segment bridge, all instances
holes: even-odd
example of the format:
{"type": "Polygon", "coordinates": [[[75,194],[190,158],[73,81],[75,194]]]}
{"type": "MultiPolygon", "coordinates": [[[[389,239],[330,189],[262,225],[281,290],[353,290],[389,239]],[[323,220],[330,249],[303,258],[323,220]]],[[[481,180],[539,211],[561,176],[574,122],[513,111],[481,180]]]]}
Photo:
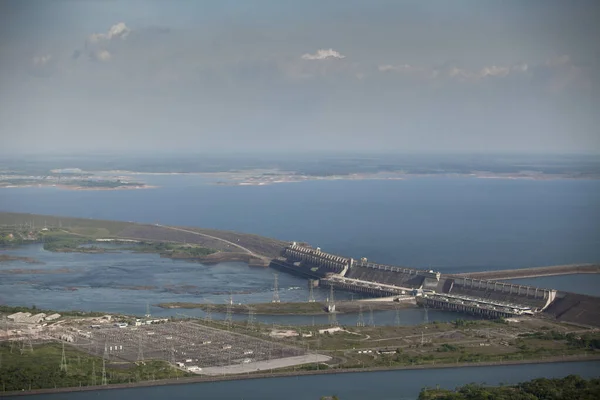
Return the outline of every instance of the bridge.
{"type": "Polygon", "coordinates": [[[271,267],[311,279],[317,279],[320,285],[331,286],[338,289],[362,293],[375,297],[403,296],[410,295],[417,297],[417,303],[426,306],[473,313],[490,317],[533,314],[547,309],[556,298],[557,294],[555,290],[455,275],[443,275],[438,271],[402,267],[370,262],[367,258],[355,259],[328,253],[308,245],[292,242],[282,251],[281,256],[271,261],[271,267]]]}

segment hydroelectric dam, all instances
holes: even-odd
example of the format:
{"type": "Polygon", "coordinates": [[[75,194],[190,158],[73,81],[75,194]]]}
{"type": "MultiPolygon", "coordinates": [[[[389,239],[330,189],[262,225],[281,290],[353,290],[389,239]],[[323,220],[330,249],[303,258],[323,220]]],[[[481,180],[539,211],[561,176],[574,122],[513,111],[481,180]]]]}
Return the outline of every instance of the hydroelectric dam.
{"type": "Polygon", "coordinates": [[[534,315],[550,317],[577,324],[589,326],[600,326],[600,298],[569,293],[550,289],[486,279],[477,279],[466,274],[458,275],[442,274],[436,271],[410,268],[374,263],[365,258],[355,259],[323,252],[319,247],[314,248],[307,244],[292,242],[283,249],[280,256],[271,261],[269,267],[309,279],[320,286],[361,293],[374,297],[389,297],[398,299],[410,296],[421,306],[467,313],[492,318],[534,315]]]}

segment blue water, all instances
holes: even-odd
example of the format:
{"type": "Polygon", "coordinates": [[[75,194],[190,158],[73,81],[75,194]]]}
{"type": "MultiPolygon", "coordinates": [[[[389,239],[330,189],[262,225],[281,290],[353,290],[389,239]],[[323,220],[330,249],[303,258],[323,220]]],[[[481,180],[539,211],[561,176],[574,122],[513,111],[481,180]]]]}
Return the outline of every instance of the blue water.
{"type": "MultiPolygon", "coordinates": [[[[231,293],[234,303],[253,303],[270,302],[273,297],[273,271],[265,268],[251,268],[243,263],[223,263],[210,266],[165,258],[152,254],[125,252],[92,254],[86,253],[55,253],[43,250],[41,243],[3,251],[7,255],[35,258],[42,264],[30,264],[19,260],[0,263],[0,304],[36,306],[43,309],[95,311],[144,315],[147,303],[153,316],[168,316],[182,314],[203,318],[206,314],[200,309],[183,310],[158,308],[156,304],[167,302],[186,302],[226,304],[231,293]]],[[[307,301],[309,296],[307,281],[294,275],[279,274],[279,294],[281,301],[288,302],[307,301]]],[[[400,320],[403,325],[414,325],[428,321],[449,321],[470,316],[430,309],[426,315],[424,309],[400,309],[400,320]]],[[[265,323],[283,325],[328,325],[328,315],[306,316],[280,316],[258,315],[255,320],[265,323]]],[[[395,323],[395,311],[373,311],[373,322],[377,325],[387,325],[395,323]]],[[[354,325],[357,321],[357,314],[339,314],[338,321],[344,325],[354,325]]],[[[314,298],[323,301],[329,296],[329,289],[314,288],[314,298]]],[[[339,300],[358,299],[358,295],[346,292],[336,292],[335,297],[339,300]]],[[[224,320],[225,315],[213,312],[212,318],[224,320]]],[[[233,315],[235,320],[246,320],[248,315],[233,315]]]]}
{"type": "MultiPolygon", "coordinates": [[[[209,184],[215,179],[195,175],[143,176],[143,180],[160,188],[147,190],[95,191],[71,191],[54,188],[0,189],[0,210],[228,229],[256,233],[285,240],[305,240],[330,252],[357,257],[365,256],[374,261],[418,267],[432,267],[444,272],[465,271],[600,261],[600,182],[589,180],[532,181],[464,178],[416,178],[400,181],[314,181],[266,186],[219,186],[209,184]]],[[[34,304],[51,308],[102,308],[106,311],[141,313],[147,301],[153,304],[162,301],[209,301],[225,303],[228,291],[236,292],[236,301],[267,301],[271,298],[272,276],[269,271],[258,271],[233,263],[207,268],[199,265],[162,259],[154,255],[115,255],[51,254],[38,249],[34,250],[17,250],[15,254],[44,258],[46,268],[68,267],[73,273],[50,275],[0,275],[2,301],[14,304],[34,304]],[[110,289],[115,284],[136,286],[158,286],[153,290],[128,290],[110,289]],[[77,291],[65,291],[69,287],[77,287],[77,291]],[[193,287],[180,290],[184,284],[193,287]]],[[[593,294],[598,276],[555,277],[523,283],[593,294]]],[[[306,282],[282,273],[283,300],[295,301],[307,299],[306,282]]],[[[379,319],[393,321],[392,313],[382,312],[379,319]]],[[[22,268],[4,262],[0,268],[22,268]]],[[[406,321],[422,321],[422,316],[416,315],[406,321]]],[[[317,297],[325,297],[325,293],[317,290],[317,297]]],[[[168,311],[153,310],[157,315],[168,311]]]]}
{"type": "Polygon", "coordinates": [[[576,362],[565,363],[447,369],[411,370],[342,374],[338,375],[322,375],[237,381],[179,385],[145,388],[106,390],[91,392],[67,393],[33,396],[31,398],[80,400],[95,399],[144,399],[149,400],[170,398],[181,399],[231,399],[260,400],[267,399],[314,400],[326,395],[336,395],[343,400],[362,400],[366,399],[389,400],[415,400],[421,388],[426,386],[452,389],[458,386],[470,383],[476,383],[492,385],[511,384],[540,377],[557,378],[572,374],[588,378],[600,376],[600,362],[576,362]]]}
{"type": "Polygon", "coordinates": [[[0,189],[0,210],[110,219],[238,230],[288,240],[307,241],[330,252],[356,257],[366,257],[379,262],[418,267],[432,267],[444,271],[473,270],[537,266],[600,261],[600,182],[591,180],[551,180],[547,181],[459,178],[413,178],[401,181],[314,181],[266,186],[220,186],[207,184],[207,179],[195,175],[183,176],[142,176],[149,184],[161,185],[159,189],[122,191],[70,191],[53,188],[0,189]]]}

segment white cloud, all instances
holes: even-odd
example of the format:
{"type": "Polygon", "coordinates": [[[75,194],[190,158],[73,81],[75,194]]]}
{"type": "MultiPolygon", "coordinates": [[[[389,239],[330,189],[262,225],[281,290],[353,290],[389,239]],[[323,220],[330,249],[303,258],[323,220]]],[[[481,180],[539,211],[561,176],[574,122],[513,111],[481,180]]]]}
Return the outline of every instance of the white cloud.
{"type": "Polygon", "coordinates": [[[433,79],[445,77],[464,82],[471,81],[476,81],[489,78],[501,78],[506,77],[510,74],[524,73],[528,71],[528,64],[525,63],[512,66],[499,66],[493,65],[484,67],[479,70],[473,70],[451,66],[440,68],[421,67],[408,64],[394,65],[388,64],[380,65],[377,69],[381,72],[390,72],[414,75],[422,78],[433,79]]]}
{"type": "Polygon", "coordinates": [[[49,53],[48,55],[38,56],[33,57],[32,61],[35,66],[43,66],[49,62],[52,58],[52,57],[49,53]]]}
{"type": "Polygon", "coordinates": [[[107,33],[97,33],[91,34],[88,38],[89,43],[97,43],[103,40],[109,40],[119,38],[124,39],[128,36],[131,31],[123,21],[118,23],[111,26],[107,33]]]}
{"type": "Polygon", "coordinates": [[[334,50],[330,48],[331,49],[319,49],[316,53],[312,54],[307,53],[307,54],[302,55],[301,58],[305,60],[321,60],[333,58],[337,59],[341,59],[345,58],[345,56],[334,50]]]}
{"type": "Polygon", "coordinates": [[[99,50],[94,53],[94,57],[96,60],[105,62],[110,60],[112,56],[110,52],[108,50],[102,49],[103,50],[99,50]]]}
{"type": "Polygon", "coordinates": [[[489,76],[496,77],[504,77],[508,75],[511,71],[511,67],[505,67],[492,66],[488,67],[485,67],[479,71],[479,73],[475,76],[478,78],[484,78],[489,76]]]}

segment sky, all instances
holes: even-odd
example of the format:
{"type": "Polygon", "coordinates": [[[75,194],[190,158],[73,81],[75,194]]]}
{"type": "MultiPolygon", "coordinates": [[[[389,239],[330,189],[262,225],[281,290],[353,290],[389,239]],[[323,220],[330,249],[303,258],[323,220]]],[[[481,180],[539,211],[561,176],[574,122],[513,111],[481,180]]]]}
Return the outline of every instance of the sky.
{"type": "Polygon", "coordinates": [[[89,0],[4,0],[0,2],[0,152],[15,154],[37,152],[57,153],[106,151],[147,153],[268,152],[299,152],[495,153],[600,153],[600,4],[595,0],[470,0],[361,0],[218,0],[145,1],[89,0]]]}

